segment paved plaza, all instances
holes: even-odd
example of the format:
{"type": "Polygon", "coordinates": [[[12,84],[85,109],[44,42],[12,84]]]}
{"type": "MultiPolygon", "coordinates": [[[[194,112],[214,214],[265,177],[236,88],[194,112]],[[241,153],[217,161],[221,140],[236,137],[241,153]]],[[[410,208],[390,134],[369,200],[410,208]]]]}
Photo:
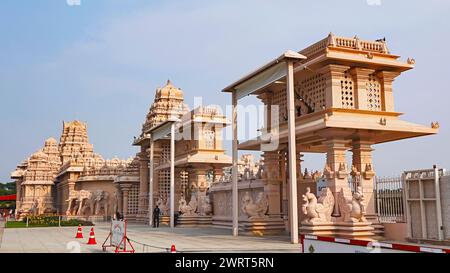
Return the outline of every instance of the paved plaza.
{"type": "MultiPolygon", "coordinates": [[[[178,252],[211,252],[222,253],[245,252],[255,253],[274,252],[300,253],[301,249],[300,245],[290,245],[288,236],[267,236],[263,237],[244,235],[235,238],[231,236],[229,230],[213,228],[177,228],[173,230],[165,227],[154,229],[144,225],[129,224],[128,229],[128,236],[132,241],[137,253],[154,253],[167,252],[174,243],[178,252]]],[[[68,253],[72,252],[91,253],[102,253],[102,245],[109,233],[109,225],[105,224],[95,226],[97,245],[87,245],[90,227],[83,227],[84,239],[75,239],[77,227],[26,228],[18,229],[4,229],[1,241],[0,253],[68,253]]]]}

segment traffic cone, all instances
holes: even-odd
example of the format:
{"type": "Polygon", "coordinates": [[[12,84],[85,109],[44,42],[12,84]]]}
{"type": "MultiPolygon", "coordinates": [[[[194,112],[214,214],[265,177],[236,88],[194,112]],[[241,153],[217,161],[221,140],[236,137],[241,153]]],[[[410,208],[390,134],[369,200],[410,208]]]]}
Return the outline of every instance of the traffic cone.
{"type": "Polygon", "coordinates": [[[78,230],[75,238],[78,239],[82,239],[83,237],[81,224],[80,226],[79,224],[78,229],[78,230]]]}
{"type": "Polygon", "coordinates": [[[87,244],[90,245],[96,245],[97,243],[95,237],[94,228],[91,228],[90,235],[89,239],[87,244]]]}
{"type": "Polygon", "coordinates": [[[176,253],[176,248],[174,244],[171,246],[171,253],[176,253]]]}

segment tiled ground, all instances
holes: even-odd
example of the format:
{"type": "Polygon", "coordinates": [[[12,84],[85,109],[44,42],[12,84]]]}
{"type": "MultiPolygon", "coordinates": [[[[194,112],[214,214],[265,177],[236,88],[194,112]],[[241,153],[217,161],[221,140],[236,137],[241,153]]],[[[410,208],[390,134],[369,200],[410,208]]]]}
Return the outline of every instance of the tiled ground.
{"type": "Polygon", "coordinates": [[[2,219],[0,219],[0,249],[1,247],[2,241],[4,229],[4,223],[2,219]]]}
{"type": "MultiPolygon", "coordinates": [[[[240,236],[236,238],[230,236],[230,231],[226,230],[211,228],[178,228],[173,230],[166,228],[152,229],[146,225],[128,225],[128,237],[133,241],[146,244],[146,246],[137,243],[133,243],[137,252],[165,252],[170,248],[172,244],[175,244],[178,252],[300,252],[300,245],[290,245],[288,236],[268,236],[264,237],[250,236],[240,236]]],[[[0,249],[0,253],[48,253],[89,252],[102,252],[101,245],[108,235],[109,231],[109,226],[104,224],[95,226],[95,232],[98,245],[91,246],[86,244],[89,236],[90,228],[85,227],[83,230],[84,239],[74,239],[76,233],[77,227],[48,228],[4,229],[3,241],[0,249]]]]}

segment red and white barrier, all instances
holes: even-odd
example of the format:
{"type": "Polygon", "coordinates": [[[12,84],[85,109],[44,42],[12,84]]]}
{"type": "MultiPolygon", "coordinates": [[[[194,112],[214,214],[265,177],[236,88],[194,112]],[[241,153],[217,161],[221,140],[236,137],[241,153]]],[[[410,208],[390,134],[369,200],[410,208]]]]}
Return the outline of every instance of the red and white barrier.
{"type": "Polygon", "coordinates": [[[301,235],[302,253],[382,253],[404,253],[408,252],[425,253],[450,253],[450,248],[426,247],[418,245],[395,243],[390,243],[374,241],[347,239],[308,235],[301,235]]]}

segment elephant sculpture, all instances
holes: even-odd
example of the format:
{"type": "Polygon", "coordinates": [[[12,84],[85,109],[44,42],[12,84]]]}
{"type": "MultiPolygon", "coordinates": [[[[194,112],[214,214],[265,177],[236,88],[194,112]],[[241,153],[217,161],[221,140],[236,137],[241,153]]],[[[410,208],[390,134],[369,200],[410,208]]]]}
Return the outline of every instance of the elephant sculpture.
{"type": "Polygon", "coordinates": [[[108,215],[108,209],[109,193],[105,191],[101,190],[96,190],[92,195],[91,204],[90,202],[91,213],[94,215],[99,215],[102,211],[102,209],[104,213],[104,217],[108,215]]]}
{"type": "Polygon", "coordinates": [[[79,190],[81,191],[74,191],[70,192],[69,198],[65,201],[68,202],[68,207],[66,213],[66,215],[71,216],[78,215],[82,215],[84,206],[86,206],[86,204],[89,204],[92,197],[92,193],[88,191],[84,190],[79,190]]]}

